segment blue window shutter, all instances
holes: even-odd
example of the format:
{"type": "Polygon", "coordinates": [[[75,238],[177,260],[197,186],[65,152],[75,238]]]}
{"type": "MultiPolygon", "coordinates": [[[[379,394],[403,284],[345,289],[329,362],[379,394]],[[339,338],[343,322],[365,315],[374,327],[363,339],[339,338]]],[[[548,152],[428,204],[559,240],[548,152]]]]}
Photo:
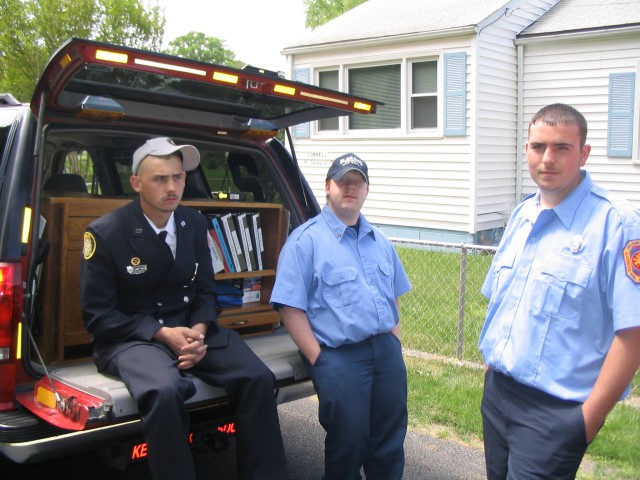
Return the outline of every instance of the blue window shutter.
{"type": "Polygon", "coordinates": [[[466,133],[466,52],[456,52],[454,53],[445,53],[444,58],[444,134],[449,136],[460,135],[464,136],[466,133]]]}
{"type": "MultiPolygon", "coordinates": [[[[293,69],[293,80],[310,84],[310,68],[307,67],[303,68],[293,69]]],[[[310,123],[308,122],[306,123],[300,124],[293,126],[293,135],[297,138],[310,138],[310,123]]]]}
{"type": "Polygon", "coordinates": [[[609,81],[608,128],[607,137],[608,141],[607,146],[607,155],[611,157],[628,157],[632,156],[633,141],[634,101],[635,79],[635,73],[617,73],[610,74],[609,81]]]}

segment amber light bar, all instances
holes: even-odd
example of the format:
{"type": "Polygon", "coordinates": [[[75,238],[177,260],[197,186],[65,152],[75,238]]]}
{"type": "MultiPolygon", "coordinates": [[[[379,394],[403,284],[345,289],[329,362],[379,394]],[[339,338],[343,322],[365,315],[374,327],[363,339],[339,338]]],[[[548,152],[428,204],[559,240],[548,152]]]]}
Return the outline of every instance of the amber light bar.
{"type": "Polygon", "coordinates": [[[361,110],[367,111],[367,112],[371,111],[372,105],[370,104],[365,103],[361,102],[354,102],[354,108],[361,110]]]}
{"type": "Polygon", "coordinates": [[[25,207],[24,212],[22,230],[21,241],[23,244],[27,244],[29,240],[30,234],[31,223],[32,215],[32,209],[29,207],[25,207]]]}
{"type": "Polygon", "coordinates": [[[111,62],[124,64],[128,63],[128,55],[124,53],[117,52],[105,50],[96,50],[95,59],[100,60],[111,62]]]}
{"type": "Polygon", "coordinates": [[[297,90],[293,87],[277,84],[274,87],[273,91],[276,93],[280,93],[291,96],[295,95],[296,91],[297,90]]]}
{"type": "Polygon", "coordinates": [[[307,99],[364,113],[373,113],[376,109],[375,104],[360,100],[354,101],[346,94],[342,95],[338,94],[334,95],[328,91],[308,85],[301,86],[294,83],[290,84],[281,80],[277,81],[268,76],[261,76],[249,73],[237,73],[230,69],[217,67],[212,71],[207,69],[205,65],[197,69],[200,65],[186,62],[182,65],[176,62],[163,61],[154,57],[141,55],[137,52],[130,54],[114,50],[102,49],[96,49],[95,54],[96,60],[113,63],[126,64],[133,67],[137,66],[174,72],[185,74],[187,78],[197,77],[211,82],[230,86],[253,93],[267,94],[296,99],[303,101],[307,99]]]}
{"type": "Polygon", "coordinates": [[[219,71],[214,71],[212,77],[213,80],[220,82],[236,85],[239,81],[239,76],[219,71]]]}

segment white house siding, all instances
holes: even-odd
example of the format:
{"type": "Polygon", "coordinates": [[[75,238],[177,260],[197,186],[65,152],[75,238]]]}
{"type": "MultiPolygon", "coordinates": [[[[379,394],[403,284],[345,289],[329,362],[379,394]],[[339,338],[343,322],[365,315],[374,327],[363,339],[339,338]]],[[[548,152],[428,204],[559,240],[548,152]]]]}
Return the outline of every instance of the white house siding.
{"type": "MultiPolygon", "coordinates": [[[[476,119],[470,123],[475,126],[475,202],[470,206],[475,210],[473,232],[491,231],[503,227],[516,201],[516,178],[518,174],[517,131],[518,74],[517,51],[514,42],[517,34],[555,4],[556,0],[547,1],[537,0],[511,3],[508,11],[497,19],[490,19],[491,24],[479,25],[477,44],[477,88],[476,119]]],[[[492,241],[490,237],[485,237],[482,241],[492,241]]]]}
{"type": "MultiPolygon", "coordinates": [[[[317,134],[312,124],[310,138],[295,139],[295,147],[301,169],[309,181],[320,204],[324,204],[324,183],[326,171],[333,158],[350,151],[360,155],[370,165],[372,182],[369,196],[363,211],[371,221],[384,227],[391,234],[404,237],[467,242],[477,240],[477,232],[495,230],[505,225],[507,216],[516,201],[518,168],[517,135],[517,52],[514,43],[515,35],[554,5],[559,0],[513,0],[478,25],[479,34],[437,38],[432,35],[403,40],[392,36],[387,40],[361,41],[357,46],[347,43],[325,44],[309,50],[298,52],[290,58],[292,70],[310,67],[313,83],[317,82],[317,69],[340,66],[365,66],[438,55],[440,69],[439,80],[442,91],[442,62],[444,52],[465,52],[467,56],[466,75],[466,136],[423,135],[408,130],[408,112],[403,112],[403,128],[392,132],[382,131],[351,132],[337,135],[317,134]]],[[[403,86],[402,98],[406,98],[408,85],[403,86]]],[[[443,122],[441,102],[439,120],[443,122]]],[[[341,88],[345,89],[344,79],[341,88]]]]}
{"type": "MultiPolygon", "coordinates": [[[[612,192],[631,201],[635,206],[640,207],[640,164],[638,160],[638,140],[639,124],[638,107],[639,88],[638,68],[640,64],[640,35],[637,29],[634,33],[621,35],[610,30],[606,35],[592,33],[589,39],[585,34],[578,38],[564,40],[558,37],[545,41],[524,40],[524,72],[526,80],[524,87],[524,116],[523,141],[526,141],[526,128],[531,117],[542,106],[557,102],[570,104],[582,112],[587,120],[589,128],[587,141],[592,148],[586,167],[595,181],[612,192]],[[636,75],[635,89],[636,107],[634,122],[634,155],[630,158],[607,157],[607,148],[609,74],[635,71],[636,75]]],[[[523,177],[523,195],[535,191],[535,184],[531,181],[526,164],[526,157],[523,152],[520,171],[523,177]]]]}
{"type": "MultiPolygon", "coordinates": [[[[447,137],[440,135],[427,135],[409,131],[407,112],[403,112],[403,128],[390,131],[368,130],[337,134],[317,133],[315,123],[311,127],[311,138],[295,138],[295,149],[299,164],[321,205],[325,202],[324,182],[327,170],[332,160],[343,153],[352,152],[364,159],[370,168],[371,187],[363,212],[373,223],[383,226],[389,234],[407,238],[436,239],[442,241],[470,241],[474,223],[470,206],[473,193],[471,136],[447,137]]],[[[472,94],[469,90],[474,69],[470,54],[474,38],[468,35],[453,38],[407,42],[375,47],[340,47],[311,55],[298,54],[293,57],[292,69],[310,67],[312,71],[321,68],[341,66],[361,66],[378,65],[384,62],[395,63],[400,60],[427,59],[437,55],[441,71],[444,52],[465,52],[467,56],[467,132],[472,94]]],[[[406,95],[407,85],[403,85],[402,97],[406,95]]],[[[442,83],[442,71],[438,81],[442,83]]]]}

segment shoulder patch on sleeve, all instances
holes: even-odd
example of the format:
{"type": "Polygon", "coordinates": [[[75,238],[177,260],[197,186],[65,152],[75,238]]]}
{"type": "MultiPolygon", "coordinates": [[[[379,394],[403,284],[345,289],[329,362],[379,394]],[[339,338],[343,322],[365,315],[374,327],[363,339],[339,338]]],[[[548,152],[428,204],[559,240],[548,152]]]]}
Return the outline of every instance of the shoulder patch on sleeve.
{"type": "Polygon", "coordinates": [[[85,232],[84,235],[83,254],[85,260],[89,260],[95,252],[96,248],[96,241],[94,236],[89,232],[85,232]]]}
{"type": "Polygon", "coordinates": [[[640,283],[640,240],[631,240],[626,245],[623,252],[627,276],[636,283],[640,283]]]}

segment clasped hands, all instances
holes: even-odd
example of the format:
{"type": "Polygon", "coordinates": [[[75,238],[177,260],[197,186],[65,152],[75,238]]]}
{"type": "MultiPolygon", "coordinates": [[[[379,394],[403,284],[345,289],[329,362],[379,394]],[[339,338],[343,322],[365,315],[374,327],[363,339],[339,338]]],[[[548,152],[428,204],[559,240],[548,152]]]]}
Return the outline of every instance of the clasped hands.
{"type": "Polygon", "coordinates": [[[191,368],[202,360],[207,350],[207,346],[204,342],[205,335],[195,328],[181,327],[161,327],[154,336],[154,339],[167,345],[174,353],[177,357],[179,369],[187,369],[191,368]]]}

